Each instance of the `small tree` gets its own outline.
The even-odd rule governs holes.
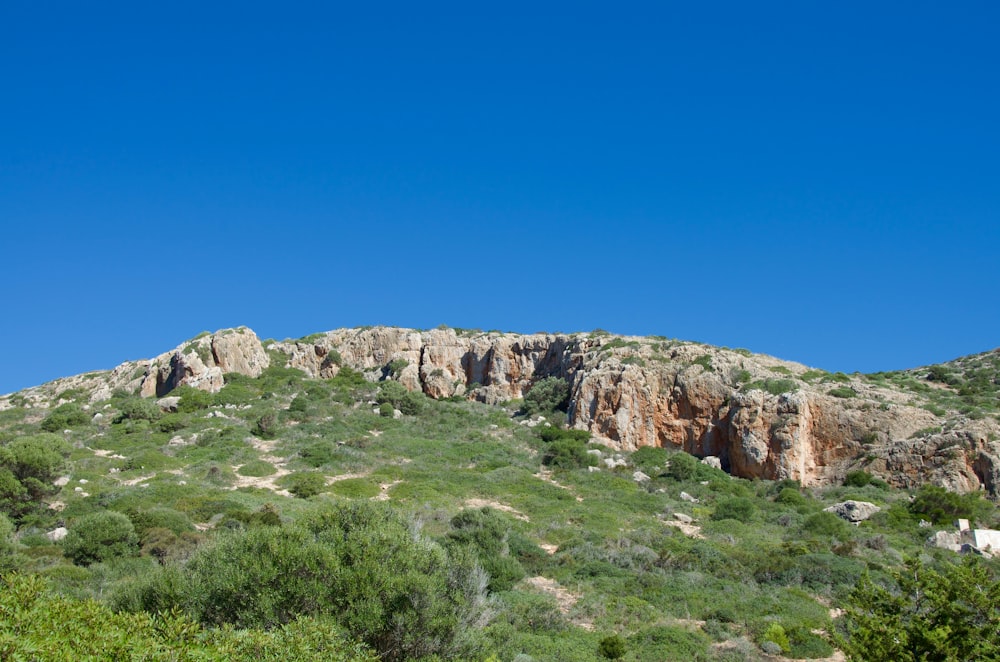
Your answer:
[[[919,660],[1000,660],[1000,584],[978,557],[970,556],[957,565],[945,564],[938,570],[927,569],[918,561],[908,561],[903,570],[890,573],[896,586],[882,586],[864,575],[848,598],[841,635],[836,636],[838,646],[853,660],[915,662]]]

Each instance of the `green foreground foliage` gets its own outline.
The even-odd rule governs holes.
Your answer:
[[[762,660],[772,653],[795,659],[828,658],[836,645],[855,659],[997,659],[997,561],[960,562],[956,554],[928,547],[921,519],[948,524],[953,517],[968,517],[984,528],[997,525],[997,508],[977,495],[958,496],[933,488],[899,491],[861,471],[849,475],[842,486],[807,490],[797,483],[736,480],[686,454],[655,447],[624,454],[594,443],[587,432],[537,422],[561,420],[567,391],[564,379],[541,380],[527,393],[521,412],[464,401],[434,401],[391,380],[375,383],[345,366],[333,379],[311,380],[277,360],[257,379],[231,374],[218,394],[179,388],[176,411],[162,412],[153,402],[121,394],[93,404],[67,392],[49,408],[11,410],[0,417],[0,659],[298,660],[449,660],[537,661]],[[847,498],[875,502],[883,511],[856,527],[822,509]],[[406,367],[386,365],[378,374],[391,377]],[[843,619],[831,620],[830,607],[847,609]],[[60,541],[48,536],[61,526],[68,530]],[[787,387],[774,379],[770,391]]]

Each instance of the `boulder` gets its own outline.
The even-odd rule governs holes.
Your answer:
[[[873,503],[860,501],[849,500],[834,505],[824,509],[825,512],[831,512],[848,521],[854,523],[860,522],[866,520],[882,509]]]

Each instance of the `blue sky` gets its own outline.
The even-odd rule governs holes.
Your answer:
[[[293,337],[344,326],[383,324],[429,328],[440,324],[524,332],[606,329],[626,334],[657,334],[764,352],[830,370],[877,371],[929,364],[1000,346],[1000,47],[997,3],[886,2],[524,3],[173,3],[155,6],[10,0],[0,5],[0,271],[5,303],[0,328],[0,393],[160,353],[203,331],[246,324],[263,337]]]

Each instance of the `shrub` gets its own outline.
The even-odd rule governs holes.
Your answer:
[[[280,429],[276,416],[272,411],[259,417],[254,426],[252,432],[262,439],[273,439],[277,437]]]
[[[930,485],[925,485],[920,488],[909,506],[910,513],[925,517],[935,524],[947,524],[958,518],[968,519],[974,521],[988,513],[993,507],[982,499],[977,493],[962,495],[948,491],[941,487]]]
[[[698,470],[699,462],[694,456],[683,452],[676,452],[670,455],[669,466],[666,471],[667,475],[679,481],[684,481],[691,480],[696,474]]]
[[[808,501],[797,488],[787,487],[781,490],[775,498],[775,502],[795,507],[805,505]]]
[[[631,454],[630,460],[632,465],[637,469],[652,477],[657,477],[665,473],[668,460],[671,456],[669,452],[662,448],[649,446],[638,449]]]
[[[797,383],[791,379],[777,379],[769,378],[764,380],[752,382],[745,385],[742,388],[747,391],[752,390],[762,390],[772,395],[777,396],[787,392],[792,392],[798,389]]]
[[[551,442],[559,440],[571,440],[586,443],[590,440],[591,436],[590,432],[585,430],[567,429],[554,426],[538,427],[538,434],[541,439],[546,442]]]
[[[543,464],[547,466],[564,469],[571,469],[588,466],[594,466],[599,462],[594,455],[587,453],[587,447],[585,443],[576,439],[565,438],[553,442],[545,449],[542,459]]]
[[[321,493],[326,490],[326,480],[323,474],[316,472],[298,472],[289,475],[285,480],[290,492],[297,497],[306,499]]]
[[[519,561],[511,556],[508,542],[511,532],[510,525],[506,518],[492,508],[485,507],[481,509],[465,509],[451,519],[452,530],[448,535],[450,539],[473,550],[483,568],[490,576],[488,588],[494,592],[508,590],[526,574]]]
[[[534,383],[524,398],[524,410],[530,415],[553,412],[557,410],[565,411],[568,404],[570,392],[570,384],[565,380],[558,377],[546,377]]]
[[[64,554],[78,565],[89,565],[94,562],[105,561],[112,558],[137,554],[139,540],[132,522],[123,514],[111,511],[103,511],[80,518],[73,523],[63,541]]]
[[[1000,611],[1000,594],[996,578],[976,556],[969,556],[959,565],[945,564],[938,570],[932,570],[915,561],[908,562],[903,570],[890,572],[895,586],[883,586],[872,581],[866,573],[849,596],[841,634],[838,638],[839,647],[854,660],[991,660],[1000,658],[1000,631],[997,627],[997,615]]]
[[[731,519],[743,522],[750,522],[756,511],[756,507],[750,499],[743,497],[735,497],[722,500],[718,503],[711,517],[712,520],[718,520]]]
[[[422,412],[426,404],[426,397],[422,393],[409,391],[396,381],[385,381],[380,384],[376,400],[381,404],[389,403],[393,407],[400,410],[404,415],[417,415]]]
[[[612,659],[616,660],[624,657],[627,649],[625,640],[617,634],[603,638],[600,642],[598,648],[598,654],[607,659]]]
[[[848,524],[838,516],[830,512],[822,511],[810,515],[803,523],[803,529],[811,534],[822,537],[831,537],[840,540],[848,540],[851,536],[851,531]]]
[[[117,416],[114,420],[115,423],[121,423],[127,421],[154,421],[160,418],[161,412],[158,406],[153,401],[138,397],[129,397],[120,402],[118,406],[119,412]]]
[[[785,628],[781,627],[780,623],[771,622],[760,636],[760,643],[770,642],[777,645],[783,653],[789,652],[792,648],[788,640],[788,636],[785,632]]]
[[[189,413],[199,411],[206,409],[214,404],[216,400],[215,395],[203,390],[194,388],[188,385],[181,385],[172,391],[170,395],[180,397],[177,407],[178,413]]]
[[[184,604],[203,624],[244,628],[275,628],[304,616],[332,617],[357,638],[374,648],[386,662],[437,657],[472,658],[475,648],[468,647],[475,625],[483,621],[485,606],[484,577],[469,557],[456,550],[452,553],[416,532],[411,523],[384,507],[368,502],[354,502],[341,508],[323,507],[307,511],[297,524],[280,527],[258,527],[219,536],[213,544],[199,549],[183,567],[167,567],[118,595],[117,605],[132,610],[162,611]]]
[[[843,482],[843,486],[858,487],[863,487],[869,485],[875,480],[873,476],[867,472],[858,470],[859,471],[852,471],[847,473]]]
[[[262,477],[272,475],[276,472],[274,465],[262,460],[253,460],[241,466],[237,471],[238,475],[250,477]]]
[[[841,398],[852,398],[857,396],[857,392],[853,388],[849,387],[836,387],[828,391],[828,394],[834,397]]]
[[[82,410],[78,404],[74,403],[66,403],[57,407],[50,412],[42,422],[40,426],[42,430],[49,432],[60,432],[65,429],[74,427],[88,423],[90,419],[87,413]]]

